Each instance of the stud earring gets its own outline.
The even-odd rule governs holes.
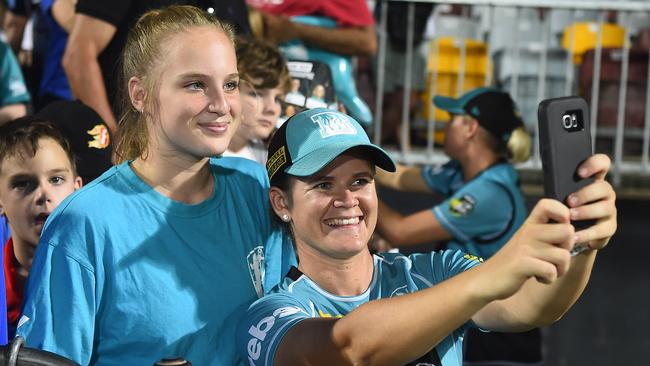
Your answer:
[[[287,222],[291,221],[290,220],[290,218],[288,214],[283,214],[281,217],[282,221]]]

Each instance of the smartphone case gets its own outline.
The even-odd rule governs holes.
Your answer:
[[[538,113],[540,154],[542,159],[544,188],[545,196],[556,199],[566,204],[568,195],[593,182],[594,178],[581,179],[577,174],[577,167],[593,154],[589,120],[589,109],[585,100],[579,97],[571,96],[544,100],[539,104]],[[575,131],[569,131],[564,127],[562,117],[570,111],[581,111],[583,128]]]

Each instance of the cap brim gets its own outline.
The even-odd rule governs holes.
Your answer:
[[[458,99],[448,97],[440,96],[436,96],[432,99],[435,106],[448,112],[454,114],[464,114],[466,113],[462,106],[462,102]]]
[[[360,148],[364,150],[368,153],[368,160],[372,162],[377,166],[389,172],[395,172],[396,168],[395,164],[391,157],[381,148],[372,144],[351,144],[347,142],[329,144],[325,147],[316,150],[296,161],[289,168],[285,170],[285,173],[295,176],[303,177],[310,176],[318,172],[324,168],[339,156],[347,151],[351,149]]]

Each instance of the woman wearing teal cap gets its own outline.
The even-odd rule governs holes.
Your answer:
[[[390,171],[394,170],[394,163],[382,149],[372,144],[359,124],[347,115],[322,108],[305,111],[290,118],[275,134],[270,144],[267,168],[271,184],[269,195],[274,217],[293,237],[300,262],[271,293],[252,305],[238,328],[237,342],[241,357],[251,365],[400,365],[407,364],[458,365],[462,363],[462,336],[464,329],[475,325],[488,330],[519,331],[551,323],[560,318],[578,298],[586,285],[597,250],[604,247],[616,228],[615,193],[604,179],[609,167],[609,159],[602,155],[590,157],[582,166],[586,175],[596,175],[597,182],[575,194],[577,204],[570,209],[554,200],[541,200],[522,227],[500,251],[484,263],[475,256],[455,250],[405,256],[398,253],[371,255],[367,245],[375,229],[378,207],[374,181],[376,167]],[[598,223],[589,230],[575,233],[569,219],[596,219]],[[587,242],[592,249],[572,258],[569,252],[576,241]]]
[[[404,216],[381,201],[379,205],[378,233],[394,247],[400,248],[434,242],[438,244],[437,248],[457,249],[486,259],[498,251],[514,234],[523,223],[527,215],[525,201],[519,186],[518,174],[511,164],[527,160],[530,152],[530,137],[525,128],[514,103],[508,94],[491,88],[477,88],[456,99],[438,96],[434,98],[434,105],[451,113],[451,121],[445,125],[444,151],[451,159],[445,164],[433,166],[400,166],[396,174],[378,174],[378,183],[395,190],[439,194],[444,199],[435,206]],[[490,361],[507,362],[511,365],[538,365],[542,360],[542,336],[539,328],[518,334],[493,332],[487,333],[472,329],[465,337],[465,361]]]

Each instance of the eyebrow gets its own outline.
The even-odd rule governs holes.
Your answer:
[[[11,180],[22,179],[26,179],[32,178],[36,176],[36,174],[32,173],[26,173],[22,172],[10,176],[9,179]],[[51,169],[46,172],[48,174],[53,174],[71,172],[71,168],[53,168],[55,169]]]
[[[69,168],[55,168],[48,171],[46,172],[50,174],[62,173],[71,172],[71,169]]]
[[[335,176],[327,175],[315,175],[311,177],[308,177],[306,181],[309,182],[313,182],[323,180],[333,180]],[[373,176],[374,172],[372,170],[364,171],[359,171],[352,176],[356,178],[367,176]]]
[[[189,73],[184,73],[178,76],[182,79],[195,78],[206,78],[210,77],[209,75],[204,73],[198,72],[187,72]],[[225,79],[235,78],[239,78],[239,73],[233,73],[226,75]]]

